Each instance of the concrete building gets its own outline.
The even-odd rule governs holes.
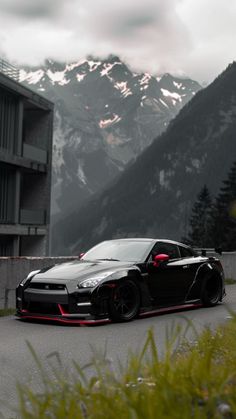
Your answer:
[[[48,254],[49,244],[50,202],[53,119],[53,103],[20,84],[16,80],[17,74],[7,63],[0,61],[0,256],[44,256]]]

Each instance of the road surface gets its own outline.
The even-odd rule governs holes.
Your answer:
[[[17,397],[16,382],[29,383],[36,391],[41,389],[40,372],[27,346],[27,340],[32,345],[45,368],[49,368],[49,364],[56,363],[56,354],[58,353],[64,365],[69,371],[73,369],[72,360],[76,360],[82,367],[91,360],[93,354],[92,347],[99,354],[106,352],[106,356],[117,369],[117,358],[125,365],[130,351],[136,352],[140,350],[144,344],[149,328],[153,330],[159,353],[163,353],[165,349],[165,340],[167,327],[177,323],[186,326],[186,319],[190,320],[198,331],[202,330],[206,325],[214,329],[218,324],[228,321],[230,317],[227,306],[236,311],[236,285],[229,285],[224,303],[212,308],[199,308],[176,313],[172,313],[140,319],[128,323],[118,324],[111,324],[96,326],[87,326],[83,327],[33,323],[25,323],[12,316],[0,318],[0,412],[4,413],[4,418],[14,417],[5,405],[6,401],[12,406],[17,405]],[[193,331],[189,330],[189,340]]]

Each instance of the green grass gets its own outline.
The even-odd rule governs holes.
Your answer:
[[[30,386],[19,387],[19,416],[23,419],[42,419],[46,418],[65,419],[155,419],[224,418],[236,418],[236,316],[231,313],[233,319],[224,326],[219,327],[214,333],[207,329],[198,337],[194,331],[193,326],[187,324],[185,332],[177,325],[167,332],[168,336],[164,358],[159,358],[158,347],[155,343],[152,331],[148,331],[146,342],[140,353],[129,357],[128,366],[115,373],[112,367],[112,361],[103,356],[95,355],[91,363],[95,370],[94,377],[86,379],[86,370],[74,363],[74,374],[65,371],[58,355],[58,368],[53,368],[53,372],[49,373],[43,368],[31,346],[29,347],[41,374],[43,390],[40,395],[35,393]],[[196,338],[190,343],[183,337],[190,326]]]
[[[7,308],[9,309],[0,309],[0,317],[7,316],[15,314],[16,310],[11,308]]]
[[[236,280],[231,278],[226,278],[225,281],[226,286],[227,285],[231,285],[236,284]]]

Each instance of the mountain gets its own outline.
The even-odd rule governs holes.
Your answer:
[[[60,238],[63,249],[67,248],[69,253],[77,253],[104,239],[119,237],[144,236],[179,239],[186,234],[188,219],[190,215],[192,206],[202,186],[206,184],[214,196],[217,192],[222,181],[226,176],[236,156],[236,143],[235,139],[236,125],[236,63],[234,62],[210,85],[196,94],[169,125],[166,131],[157,138],[126,170],[113,185],[91,200],[87,206],[72,214],[64,221],[64,238]]]
[[[48,60],[43,67],[20,69],[20,81],[55,102],[55,112],[53,152],[52,203],[53,221],[65,217],[72,211],[79,208],[94,193],[100,191],[120,174],[128,164],[132,162],[158,135],[166,129],[170,120],[177,114],[184,104],[188,102],[201,87],[198,83],[192,80],[179,78],[166,74],[161,77],[154,77],[148,74],[138,74],[131,71],[118,57],[111,56],[104,60],[91,58],[78,62],[67,64]]]

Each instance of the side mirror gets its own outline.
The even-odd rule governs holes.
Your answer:
[[[84,255],[86,253],[80,253],[79,255],[79,259],[81,259]]]
[[[166,254],[157,254],[159,255],[155,255],[154,260],[153,266],[158,267],[161,263],[166,262],[170,259],[170,256]]]

